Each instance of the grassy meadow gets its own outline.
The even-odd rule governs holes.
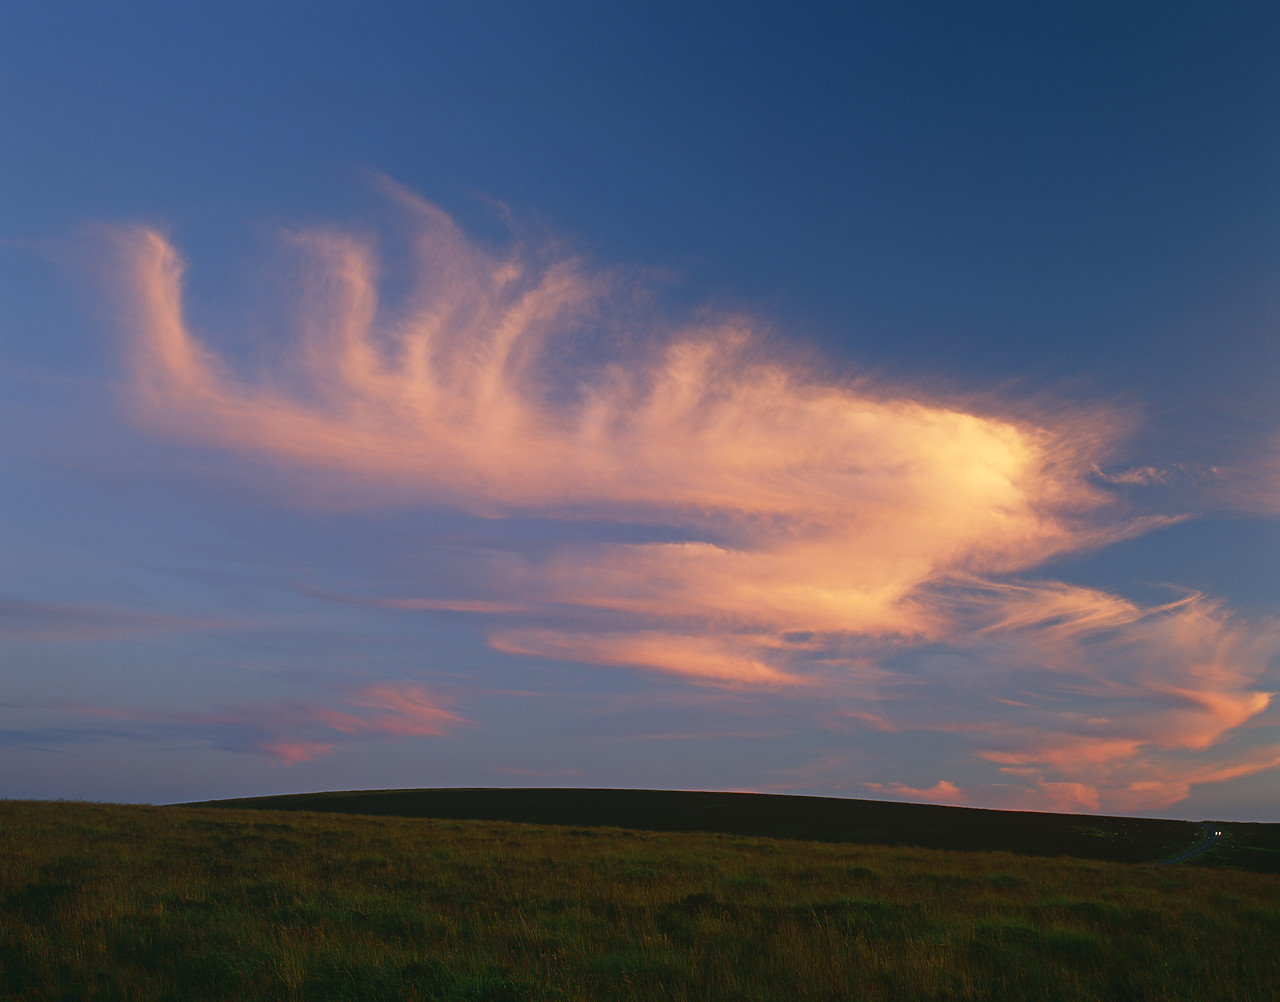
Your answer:
[[[1280,996],[1280,876],[1232,870],[752,837],[471,821],[203,808],[4,801],[0,803],[0,997],[12,1000],[489,1000],[1009,1000],[1269,1000]]]

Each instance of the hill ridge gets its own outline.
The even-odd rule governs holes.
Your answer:
[[[1203,833],[1197,822],[1104,815],[1082,815],[784,794],[596,788],[554,788],[457,787],[323,792],[196,802],[184,806],[319,812],[465,820],[487,820],[576,827],[609,827],[653,831],[701,831],[728,835],[976,851],[1004,851],[1037,856],[1069,856],[1137,863],[1161,861],[1199,843]],[[1280,825],[1243,827],[1271,829],[1280,846]]]

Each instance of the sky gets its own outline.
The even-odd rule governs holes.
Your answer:
[[[736,790],[1127,815],[1280,821],[1280,59],[1280,10],[1266,3],[521,4],[17,3],[0,17],[0,797],[163,802],[337,789],[534,786]]]

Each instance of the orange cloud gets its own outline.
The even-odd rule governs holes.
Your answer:
[[[1051,781],[1030,772],[1037,782],[1023,802],[1029,799],[1044,805],[1040,809],[1075,811],[1104,809],[1113,812],[1136,812],[1166,808],[1186,798],[1194,786],[1226,781],[1280,767],[1280,745],[1271,745],[1244,753],[1236,753],[1216,762],[1198,763],[1175,757],[1147,757],[1135,758],[1112,769],[1099,771],[1088,781]]]
[[[144,227],[121,232],[117,239],[132,289],[130,407],[139,420],[161,433],[268,458],[288,469],[320,470],[358,490],[364,503],[415,501],[495,516],[523,512],[672,527],[701,539],[569,548],[524,573],[523,587],[499,598],[458,599],[452,607],[482,612],[532,599],[772,634],[803,631],[928,638],[948,632],[920,590],[956,573],[990,574],[1030,568],[1054,554],[1099,544],[1143,528],[1111,513],[1111,496],[1089,478],[1113,433],[1106,413],[1081,413],[1041,423],[852,383],[824,381],[766,355],[747,321],[735,319],[677,329],[653,352],[609,353],[621,332],[593,332],[606,353],[560,371],[584,325],[601,321],[616,284],[577,263],[526,252],[495,256],[472,246],[440,211],[400,191],[418,226],[419,287],[398,312],[379,308],[374,251],[359,239],[330,232],[295,234],[289,240],[310,262],[295,344],[268,374],[251,381],[238,375],[187,328],[182,305],[182,261],[165,236]],[[732,643],[720,655],[687,658],[722,679]],[[742,659],[743,678],[775,678],[761,659]]]
[[[693,681],[760,685],[803,684],[803,679],[789,675],[758,658],[759,638],[737,638],[730,636],[668,633],[648,631],[619,634],[601,633],[577,633],[546,629],[503,630],[491,636],[491,644],[500,651],[553,659],[658,670],[686,677]]]
[[[79,715],[127,723],[130,736],[204,741],[227,750],[263,754],[287,765],[310,761],[330,753],[339,742],[375,738],[445,736],[466,721],[446,708],[423,687],[412,683],[384,682],[341,690],[330,703],[292,701],[267,704],[233,706],[215,711],[190,712],[172,711],[131,711],[80,705],[59,707]]]
[[[839,524],[846,541],[863,545],[868,577],[917,574],[941,562],[972,561],[983,568],[1018,567],[1079,544],[1081,528],[1070,516],[1107,506],[1108,494],[1090,485],[1080,442],[1107,436],[1095,417],[1079,415],[1056,428],[966,412],[952,406],[820,382],[761,355],[751,329],[741,320],[680,329],[654,358],[600,358],[566,400],[554,382],[558,332],[579,328],[610,290],[575,262],[493,258],[472,247],[438,210],[414,202],[421,228],[422,287],[402,314],[384,318],[378,309],[373,251],[355,239],[330,233],[295,236],[291,241],[313,262],[296,343],[274,374],[252,383],[237,378],[187,327],[182,310],[182,261],[163,235],[143,227],[116,236],[130,278],[133,376],[129,401],[139,418],[164,433],[359,476],[372,494],[408,484],[415,499],[485,512],[561,508],[626,519],[740,519],[775,520],[772,537]]]
[[[913,801],[951,805],[960,805],[968,803],[969,797],[951,781],[941,780],[931,787],[925,788],[915,788],[897,783],[884,784],[878,783],[865,783],[864,786],[877,793],[907,798]]]
[[[380,734],[390,736],[437,736],[445,733],[450,725],[457,724],[461,719],[439,706],[421,686],[383,683],[363,687],[348,694],[346,702],[349,707],[369,712],[355,713],[318,707],[310,709],[305,715],[341,733],[348,735]]]
[[[268,741],[260,744],[258,750],[274,758],[283,764],[290,765],[307,762],[331,753],[333,747],[333,743],[316,743],[300,742]]]
[[[989,661],[1004,662],[1007,670],[984,682],[980,672],[969,685],[1022,686],[1016,712],[991,714],[977,707],[970,721],[937,723],[938,729],[971,730],[977,756],[1002,765],[1005,773],[1033,778],[1040,798],[1047,784],[1055,784],[1054,804],[1074,783],[1082,794],[1078,807],[1132,810],[1166,806],[1186,796],[1191,786],[1274,767],[1273,755],[1219,756],[1215,749],[1271,705],[1275,655],[1280,649],[1280,630],[1275,623],[1246,621],[1229,613],[1222,604],[1197,595],[1147,610],[1114,596],[1049,584],[1034,616],[1036,588],[1025,585],[993,590],[1009,595],[1014,611],[995,610],[995,625],[982,627],[977,636],[988,643],[976,649]],[[1017,638],[1016,646],[1002,652],[997,639],[1002,631]],[[1187,760],[1188,753],[1205,753],[1197,760]]]
[[[1119,595],[1064,583],[1013,580],[1058,555],[1095,548],[1176,519],[1127,517],[1111,487],[1160,484],[1165,473],[1144,465],[1103,473],[1123,427],[1104,409],[1033,410],[820,377],[765,350],[750,321],[738,316],[663,328],[639,318],[626,283],[570,257],[524,246],[499,254],[477,248],[439,209],[395,188],[415,228],[415,287],[401,303],[380,302],[378,259],[369,241],[331,231],[291,234],[287,241],[307,262],[295,332],[251,378],[191,331],[183,312],[183,263],[167,237],[149,228],[122,229],[115,240],[125,270],[131,348],[127,403],[137,420],[159,434],[269,460],[281,482],[304,470],[342,488],[355,506],[410,503],[452,508],[489,518],[520,516],[617,527],[616,539],[588,538],[497,561],[459,596],[347,598],[400,611],[455,611],[497,617],[490,643],[507,653],[654,671],[705,685],[828,694],[832,713],[894,734],[920,727],[963,735],[981,759],[1021,775],[1040,800],[1085,806],[1174,794],[1176,783],[1138,774],[1163,754],[1211,750],[1266,708],[1274,626],[1241,622],[1203,596],[1145,609]],[[338,733],[431,733],[445,721],[402,695],[315,718]],[[961,677],[924,679],[889,664],[902,651],[965,668]]]
[[[1083,811],[1100,811],[1102,806],[1097,788],[1079,782],[1051,781],[1041,779],[1036,785],[1030,799],[1042,810],[1071,813]],[[1026,801],[1022,799],[1022,805],[1026,806]]]

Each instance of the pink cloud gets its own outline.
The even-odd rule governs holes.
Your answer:
[[[1272,704],[1275,654],[1280,650],[1280,628],[1275,623],[1246,621],[1229,613],[1221,603],[1195,595],[1147,610],[1102,593],[1092,600],[1073,591],[1065,603],[1061,589],[1052,585],[1041,608],[1052,613],[1045,626],[1026,610],[1035,604],[1019,587],[1010,593],[1016,613],[985,609],[996,625],[980,627],[975,655],[994,663],[991,675],[971,674],[963,682],[971,689],[1022,687],[1023,697],[998,714],[958,699],[949,720],[921,724],[928,728],[965,733],[977,757],[999,764],[1005,774],[1026,777],[1032,783],[1028,796],[1042,801],[1050,789],[1055,803],[1076,788],[1078,807],[1131,810],[1167,806],[1185,797],[1192,786],[1274,767],[1272,755],[1218,752],[1219,747]],[[999,643],[1002,634],[1017,638],[1006,650]]]
[[[561,372],[582,325],[600,321],[620,282],[571,259],[519,250],[497,256],[474,247],[442,212],[396,189],[418,229],[419,288],[394,312],[378,303],[378,264],[367,242],[331,231],[290,235],[289,242],[309,263],[294,345],[265,376],[242,378],[189,330],[183,314],[182,259],[164,236],[145,227],[119,231],[117,244],[128,281],[132,379],[126,401],[137,419],[158,433],[271,459],[283,471],[321,470],[369,503],[419,501],[494,516],[520,513],[673,526],[704,537],[687,541],[578,546],[523,568],[518,584],[490,582],[494,596],[377,599],[389,607],[498,614],[518,611],[533,601],[634,614],[646,621],[624,652],[613,642],[567,630],[555,645],[563,657],[592,661],[603,644],[617,650],[605,662],[630,665],[641,648],[656,652],[650,667],[723,680],[737,650],[743,679],[777,680],[768,651],[780,633],[801,631],[937,639],[949,629],[921,591],[951,575],[1004,573],[1140,531],[1147,524],[1117,517],[1111,496],[1091,479],[1119,430],[1114,414],[1100,410],[1030,417],[860,382],[827,380],[766,354],[749,320],[737,316],[658,332],[655,347],[588,359]],[[675,663],[654,639],[653,623],[696,623],[703,634],[720,633],[718,654],[686,628],[690,655]],[[754,654],[720,632],[724,628],[770,636]]]
[[[883,784],[879,783],[863,783],[866,788],[880,794],[906,798],[912,801],[948,805],[962,805],[969,802],[969,797],[951,781],[941,780],[929,788],[914,788],[898,783]]]
[[[573,633],[560,630],[526,629],[501,631],[491,637],[491,645],[501,651],[544,658],[647,669],[683,676],[694,682],[761,685],[804,684],[804,679],[791,676],[757,657],[755,650],[760,644],[752,639],[649,631],[614,634],[597,632]]]
[[[460,722],[458,717],[437,705],[423,687],[405,684],[380,683],[349,691],[344,702],[347,709],[337,710],[319,706],[297,708],[297,715],[304,719],[311,719],[345,735],[427,736],[444,734],[449,726]]]
[[[282,764],[290,765],[307,762],[331,753],[333,747],[333,743],[317,743],[274,741],[260,743],[258,750],[274,758]]]
[[[707,687],[754,687],[782,698],[827,695],[831,713],[892,734],[928,729],[959,735],[979,761],[1018,773],[1029,802],[1097,806],[1180,795],[1164,770],[1171,756],[1212,752],[1267,708],[1274,680],[1275,625],[1242,620],[1202,595],[1148,608],[1100,589],[1022,578],[1052,557],[1089,550],[1176,521],[1172,516],[1131,517],[1110,486],[1160,485],[1168,476],[1155,466],[1111,466],[1127,423],[1106,408],[1054,408],[940,396],[861,380],[828,378],[769,353],[749,318],[723,317],[665,327],[610,308],[633,292],[622,279],[543,248],[482,251],[436,208],[394,188],[416,231],[416,289],[392,307],[379,299],[379,264],[369,241],[333,231],[290,234],[287,242],[306,262],[296,329],[250,377],[192,332],[183,314],[183,261],[165,235],[142,226],[117,233],[131,350],[126,403],[137,421],[157,434],[269,461],[283,488],[303,473],[340,488],[353,506],[412,503],[452,508],[495,519],[513,515],[650,529],[645,541],[581,541],[486,565],[460,596],[341,598],[402,612],[469,612],[497,619],[489,641],[505,653],[655,672]],[[437,733],[450,722],[400,692],[351,696],[343,707],[296,712],[299,722],[340,735]],[[938,665],[963,664],[963,677],[924,679],[891,664],[905,650]],[[1224,775],[1208,756],[1196,776]],[[914,793],[960,795],[940,785]],[[639,334],[608,319],[620,314]]]
[[[1039,809],[1075,811],[1095,811],[1101,809],[1121,813],[1164,809],[1186,798],[1196,785],[1216,783],[1251,775],[1280,767],[1280,745],[1272,745],[1243,753],[1236,753],[1211,762],[1199,762],[1176,757],[1135,757],[1109,770],[1095,770],[1091,781],[1048,780],[1029,770],[1035,781],[1034,789],[1019,799],[1045,805]]]
[[[1103,806],[1097,788],[1084,783],[1064,781],[1052,781],[1041,779],[1035,785],[1029,796],[1017,798],[1018,806],[1029,806],[1034,804],[1036,809],[1061,813],[1072,813],[1084,811],[1098,812]],[[1164,806],[1164,804],[1153,804],[1150,806]]]
[[[236,705],[213,711],[138,711],[78,705],[60,707],[78,715],[117,721],[122,727],[120,734],[142,739],[176,739],[206,742],[227,750],[263,754],[287,765],[311,761],[332,752],[340,743],[365,739],[444,736],[467,722],[447,708],[423,687],[412,683],[385,682],[338,690],[328,702],[283,701],[275,703]]]

